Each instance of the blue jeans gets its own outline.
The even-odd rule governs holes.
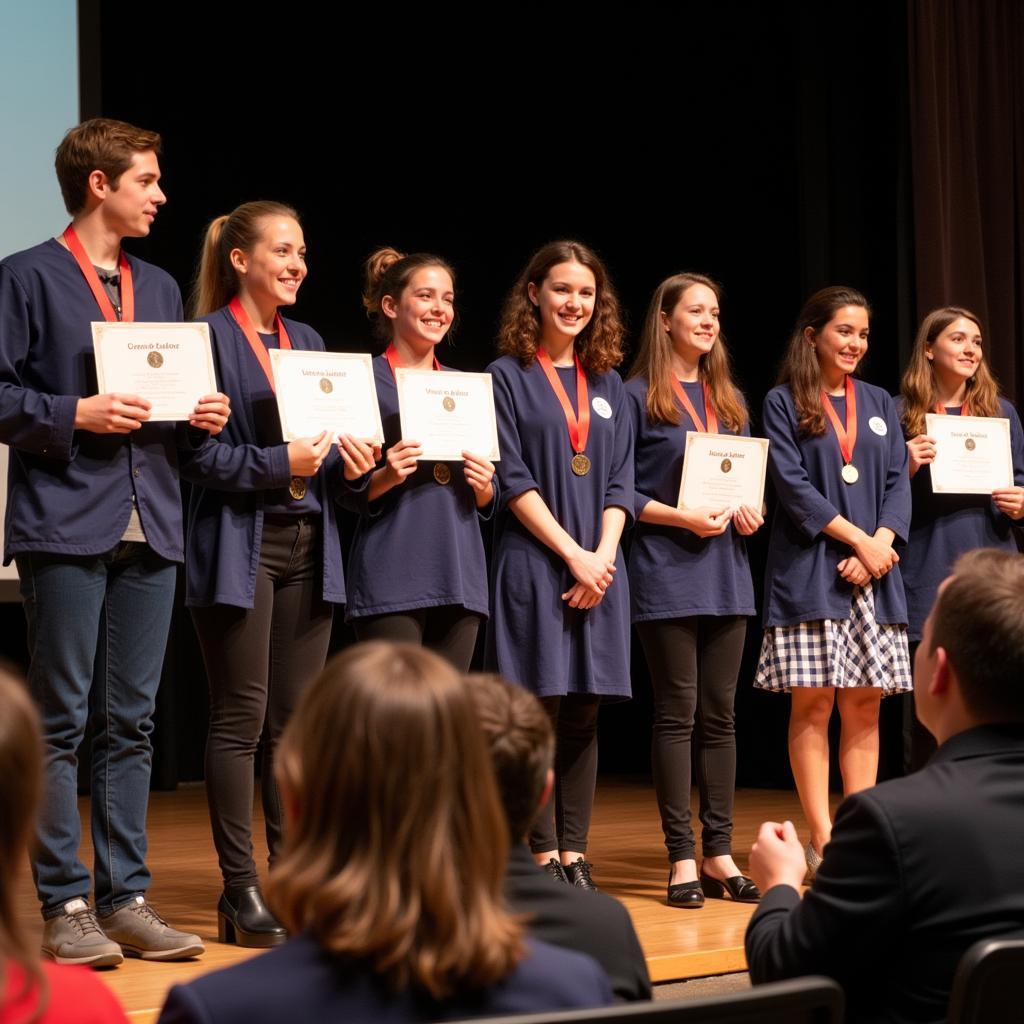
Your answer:
[[[95,905],[106,916],[148,889],[146,822],[152,755],[152,719],[173,605],[176,569],[144,544],[121,542],[108,552],[94,557],[28,553],[16,557],[28,626],[29,686],[41,712],[44,743],[44,796],[37,827],[37,847],[33,853],[33,873],[44,917],[54,916],[68,899],[89,897],[90,875],[78,855],[81,833],[77,796],[78,752],[91,713],[94,728],[91,771],[92,836],[95,850]]]

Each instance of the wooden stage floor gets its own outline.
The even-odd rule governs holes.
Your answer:
[[[627,905],[643,947],[654,983],[746,970],[742,938],[753,907],[710,899],[700,911],[669,908],[665,902],[667,864],[653,790],[646,780],[600,779],[588,853],[599,885]],[[155,880],[149,894],[154,905],[175,927],[199,933],[208,944],[203,958],[176,964],[145,963],[130,959],[117,969],[99,972],[121,1001],[132,1021],[154,1022],[169,986],[258,953],[217,942],[215,906],[221,890],[203,788],[183,787],[175,793],[152,793],[149,818],[150,866]],[[790,818],[803,828],[795,793],[767,790],[739,790],[736,799],[734,847],[737,862],[743,870],[758,827],[763,820]],[[38,935],[42,928],[27,870],[20,885],[19,913]],[[257,838],[257,863],[265,863],[265,844]],[[83,797],[80,810],[87,816],[89,803]],[[91,850],[86,843],[85,862],[91,864]]]

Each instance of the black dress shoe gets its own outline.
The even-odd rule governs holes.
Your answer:
[[[251,886],[231,894],[226,891],[222,893],[217,907],[218,927],[218,938],[222,943],[235,943],[241,947],[262,948],[275,946],[287,941],[287,931],[266,907],[259,886]]]
[[[709,876],[702,871],[700,875],[700,884],[705,895],[710,898],[726,899],[726,893],[734,902],[754,903],[759,902],[761,895],[757,887],[751,879],[742,875],[733,876],[722,881]]]
[[[543,870],[548,874],[556,881],[563,884],[569,884],[569,880],[563,867],[556,858],[550,858],[546,864],[542,865]]]
[[[705,900],[700,881],[695,880],[675,884],[671,883],[671,871],[667,891],[667,901],[670,906],[686,909],[700,909],[704,904]]]
[[[584,890],[596,892],[598,890],[591,876],[592,865],[582,858],[562,867],[570,884]]]

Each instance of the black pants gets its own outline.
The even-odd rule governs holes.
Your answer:
[[[589,694],[570,694],[565,696],[541,698],[541,702],[551,719],[556,738],[555,767],[555,784],[551,799],[540,811],[532,827],[529,839],[531,850],[536,853],[554,850],[586,852],[598,765],[597,727],[600,697]]]
[[[445,658],[460,672],[468,672],[473,658],[481,616],[458,605],[446,605],[365,617],[354,620],[352,624],[358,640],[386,640],[424,646]]]
[[[258,883],[252,845],[253,759],[263,736],[262,797],[271,862],[278,852],[284,819],[272,765],[274,748],[303,689],[323,669],[331,636],[333,606],[322,599],[319,579],[320,543],[318,523],[302,519],[291,523],[265,521],[255,587],[255,604],[252,610],[225,605],[191,609],[209,678],[210,716],[205,765],[206,785],[214,840],[226,889],[235,890]]]
[[[670,862],[696,858],[690,806],[692,741],[695,726],[696,772],[699,793],[703,856],[708,857],[731,854],[732,816],[735,782],[734,698],[746,631],[746,618],[736,616],[698,616],[637,623],[637,628],[650,670],[654,696],[654,720],[652,750],[653,772],[664,834]]]

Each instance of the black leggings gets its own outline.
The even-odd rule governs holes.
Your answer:
[[[210,718],[205,762],[206,784],[214,840],[226,889],[234,891],[258,883],[252,845],[253,768],[256,751],[263,735],[262,798],[271,862],[278,852],[284,818],[272,765],[274,748],[303,689],[323,669],[331,636],[333,606],[321,599],[319,529],[315,522],[302,519],[291,523],[265,522],[255,586],[255,602],[252,610],[225,605],[191,609],[209,678]]]
[[[468,672],[473,658],[481,616],[458,605],[447,605],[384,614],[356,619],[352,624],[359,641],[380,640],[403,642],[426,647],[445,658],[460,672]]]
[[[601,697],[589,694],[570,694],[565,696],[541,698],[541,702],[551,719],[556,738],[555,766],[555,784],[551,799],[539,812],[531,830],[529,842],[534,854],[554,850],[586,853],[598,764],[597,725]]]
[[[735,774],[734,698],[746,631],[746,618],[737,616],[696,616],[637,623],[637,628],[650,670],[654,696],[654,724],[652,746],[653,771],[663,830],[670,862],[695,859],[695,842],[691,822],[691,737],[696,725],[696,773],[699,790],[703,856],[730,855]]]

